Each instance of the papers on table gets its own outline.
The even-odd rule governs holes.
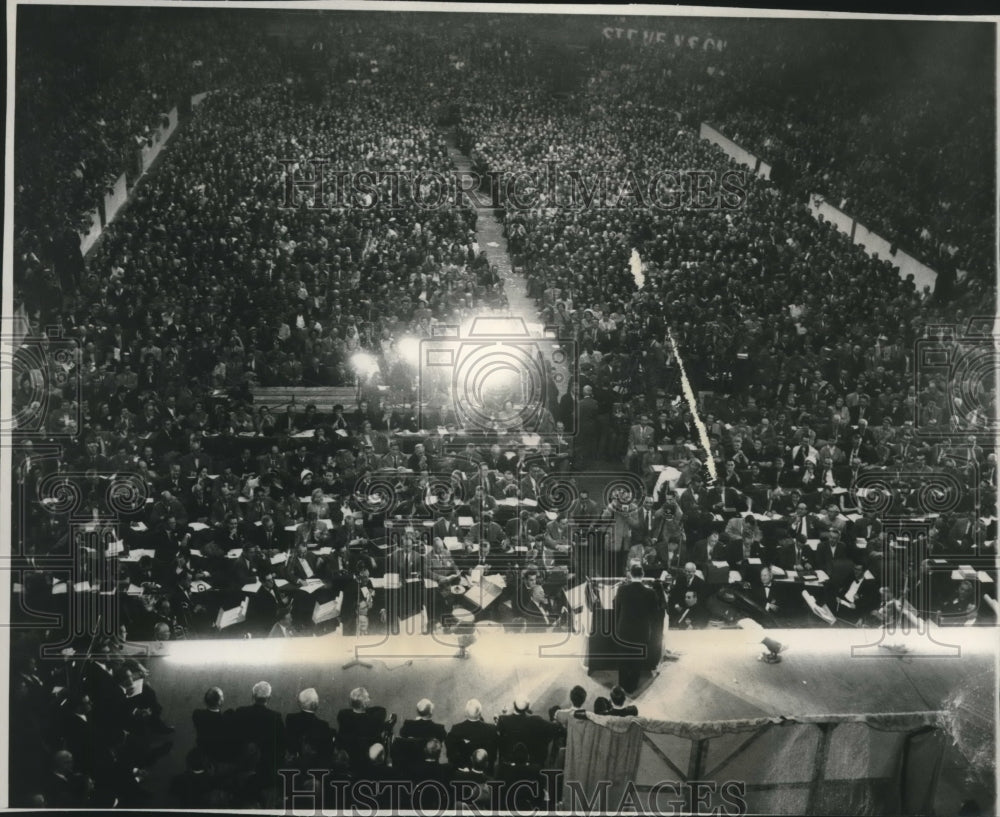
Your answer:
[[[140,532],[145,532],[149,529],[142,521],[134,523],[130,526],[133,531]]]
[[[151,558],[155,555],[155,551],[151,549],[132,549],[129,553],[119,557],[119,561],[129,563],[137,562],[144,556],[150,556]]]
[[[343,438],[347,438],[349,435],[345,429],[339,428],[335,430],[335,434]]]
[[[313,593],[322,588],[324,585],[322,580],[318,578],[309,578],[298,588],[307,593]]]
[[[731,584],[735,583],[739,583],[742,581],[742,577],[739,571],[734,570],[730,570],[728,580]]]
[[[221,630],[233,625],[245,622],[249,599],[244,598],[240,605],[229,610],[220,609],[217,616],[215,624],[216,628]]]
[[[332,546],[323,546],[325,547],[315,548],[313,551],[316,555],[321,556],[330,555],[332,552]]]
[[[752,557],[747,559],[747,563],[751,565],[761,565],[762,563],[760,558],[756,557]]]
[[[193,531],[198,532],[209,529],[210,526],[204,523],[195,521],[188,524],[188,527]]]
[[[247,584],[242,587],[242,592],[254,594],[262,587],[262,582],[259,581]],[[275,579],[275,586],[279,588],[286,586],[289,582],[284,579]]]
[[[810,548],[816,551],[820,543],[820,539],[816,538],[814,539],[807,539],[805,544]]]
[[[332,600],[323,604],[317,603],[314,607],[312,615],[312,623],[317,624],[340,616],[343,594],[341,593]]]
[[[66,582],[58,582],[52,585],[52,595],[58,595],[67,594],[68,590]]]
[[[98,589],[92,586],[89,581],[85,580],[85,581],[78,582],[73,584],[73,588],[75,592],[87,592]]]
[[[846,515],[847,519],[853,522],[858,522],[863,518],[862,514],[858,513],[851,513]]]
[[[207,592],[213,590],[212,586],[203,580],[199,580],[192,583],[191,588],[191,592],[195,594]]]
[[[469,516],[458,516],[458,525],[461,527],[467,527],[471,528],[474,524],[473,518]]]
[[[837,621],[835,617],[826,605],[820,607],[816,602],[815,598],[807,591],[803,590],[802,596],[811,611],[818,617],[828,624],[833,625]]]
[[[226,554],[226,558],[233,559],[238,559],[242,554],[242,548],[235,548],[229,550]]]
[[[712,565],[717,568],[724,568],[728,567],[728,562],[723,560],[713,560]]]
[[[126,591],[126,595],[131,596],[142,596],[144,591],[141,587],[134,584],[130,583]]]
[[[983,571],[977,571],[970,568],[967,569],[960,567],[951,572],[951,578],[956,581],[960,581],[965,580],[974,581],[978,580],[983,583],[994,583],[989,574]]]
[[[315,436],[315,430],[309,429],[295,434],[290,436],[294,439],[302,439],[311,438]]]
[[[276,554],[270,558],[270,563],[274,565],[284,564],[288,558],[288,552],[282,552]]]
[[[398,589],[400,586],[399,574],[393,573],[386,573],[384,577],[371,579],[373,587],[387,589]]]
[[[107,547],[106,554],[109,557],[118,555],[124,552],[124,542],[120,540],[116,540],[109,543]]]
[[[451,551],[456,550],[460,550],[462,547],[457,536],[447,536],[442,539],[447,549]]]
[[[772,565],[770,569],[771,569],[772,576],[776,578],[783,577],[786,575],[786,571],[780,567],[776,565]]]

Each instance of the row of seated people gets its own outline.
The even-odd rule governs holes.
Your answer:
[[[223,690],[213,686],[205,695],[205,708],[192,713],[197,737],[195,754],[188,756],[188,770],[176,779],[172,788],[175,805],[187,808],[206,807],[224,795],[212,791],[220,787],[224,792],[247,742],[268,747],[258,766],[257,796],[265,799],[269,781],[287,803],[305,795],[326,806],[348,807],[360,799],[358,784],[367,784],[364,794],[385,808],[405,808],[417,805],[411,798],[420,796],[417,786],[431,781],[437,785],[438,805],[449,808],[462,799],[482,805],[514,798],[518,807],[554,807],[560,796],[560,785],[542,772],[561,768],[568,718],[585,716],[586,691],[578,686],[571,689],[568,705],[551,705],[547,718],[532,713],[530,701],[518,695],[510,708],[487,720],[480,700],[470,698],[465,705],[465,718],[449,728],[434,719],[435,706],[427,697],[417,702],[415,717],[402,720],[396,736],[397,716],[374,704],[364,687],[351,690],[349,707],[339,711],[333,724],[319,715],[320,699],[314,688],[298,694],[299,711],[284,716],[268,707],[271,686],[262,681],[253,687],[253,705],[225,710]],[[619,687],[613,688],[609,698],[599,697],[594,704],[594,713],[608,716],[634,716],[639,713]]]

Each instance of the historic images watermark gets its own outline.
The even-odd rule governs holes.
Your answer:
[[[559,208],[574,211],[603,210],[655,210],[665,212],[723,210],[734,211],[742,208],[748,196],[748,170],[662,169],[654,172],[626,170],[569,168],[550,161],[539,168],[502,171],[455,170],[445,173],[435,170],[350,170],[334,168],[330,159],[316,158],[303,162],[292,159],[281,160],[281,195],[284,208],[390,210],[414,207],[428,211],[469,207],[525,211],[541,208]]]
[[[280,771],[287,817],[310,817],[332,814],[374,815],[384,811],[396,813],[402,810],[419,815],[465,814],[476,815],[501,813],[529,817],[547,812],[558,802],[559,810],[581,815],[618,814],[742,816],[748,813],[746,781],[714,780],[661,781],[640,786],[630,781],[616,787],[615,781],[601,780],[585,788],[579,781],[565,781],[562,770],[541,770],[535,780],[477,782],[473,780],[454,780],[447,782],[431,779],[417,782],[411,779],[332,779],[329,768],[305,771],[286,769]]]

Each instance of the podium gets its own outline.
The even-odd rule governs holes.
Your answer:
[[[645,644],[625,643],[616,636],[617,626],[614,608],[614,599],[619,587],[627,583],[623,580],[614,578],[590,578],[586,582],[585,598],[590,614],[590,627],[587,639],[587,652],[585,662],[589,675],[596,671],[618,669],[623,659],[645,655],[642,665],[644,669],[651,671],[659,665],[663,654],[663,635],[666,606],[662,605],[662,615],[651,623],[649,638]],[[663,584],[657,579],[644,579],[642,583],[656,591],[658,600],[663,598]]]

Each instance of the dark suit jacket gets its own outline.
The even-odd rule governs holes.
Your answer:
[[[518,714],[501,715],[497,722],[498,745],[501,758],[510,758],[516,743],[524,743],[528,750],[532,763],[543,764],[547,756],[550,743],[559,732],[559,726],[536,715]]]
[[[285,730],[288,749],[294,754],[301,754],[304,743],[308,743],[320,758],[327,758],[331,756],[336,732],[327,721],[318,717],[315,713],[301,711],[288,714],[285,720]]]
[[[691,608],[686,608],[676,615],[676,622],[673,626],[677,629],[702,629],[708,626],[709,618],[709,613],[702,600],[701,599]]]
[[[260,764],[257,771],[266,775],[273,775],[284,757],[286,742],[284,725],[280,713],[270,709],[266,705],[256,704],[240,707],[233,714],[236,735],[242,743],[255,743],[260,751]]]
[[[613,604],[616,633],[619,639],[627,643],[647,645],[653,631],[654,621],[658,616],[662,618],[662,611],[657,601],[655,592],[641,583],[631,581],[618,589]]]
[[[403,579],[404,553],[403,548],[398,548],[387,556],[385,571],[387,573],[394,573],[399,574]],[[425,565],[425,560],[422,554],[411,551],[409,555],[409,573],[416,573],[422,576],[426,574]]]
[[[670,591],[668,600],[672,617],[674,614],[674,605],[679,605],[683,607],[685,594],[689,587],[697,592],[699,601],[704,602],[708,592],[708,585],[703,579],[696,575],[691,581],[689,586],[686,575],[681,575],[679,579],[675,582]]]
[[[400,737],[409,738],[415,738],[425,741],[435,738],[444,743],[446,736],[446,730],[444,725],[436,723],[430,720],[420,719],[408,719],[404,721],[399,733]]]
[[[339,710],[337,718],[338,730],[337,746],[348,752],[353,768],[360,768],[368,761],[367,754],[370,747],[380,741],[387,717],[385,707],[370,707],[367,711],[361,713],[348,709]]]
[[[306,572],[301,564],[297,555],[293,554],[288,559],[285,566],[285,571],[287,578],[291,585],[295,585],[299,579],[307,579]],[[318,558],[312,553],[307,551],[305,558],[313,573],[313,578],[319,577],[320,569],[318,562]]]
[[[205,709],[193,710],[192,717],[196,734],[196,745],[203,750],[210,759],[216,762],[233,760],[235,753],[235,726],[232,709],[221,712],[215,712]]]
[[[726,560],[730,565],[734,569],[744,562],[743,547],[742,541],[735,541],[727,544],[726,549]],[[763,555],[760,543],[755,542],[751,545],[749,558],[763,558]]]
[[[466,720],[454,725],[445,739],[445,745],[449,759],[457,766],[462,766],[466,764],[475,750],[482,748],[489,754],[491,769],[495,763],[498,746],[498,737],[496,725],[480,721],[472,721]]]

